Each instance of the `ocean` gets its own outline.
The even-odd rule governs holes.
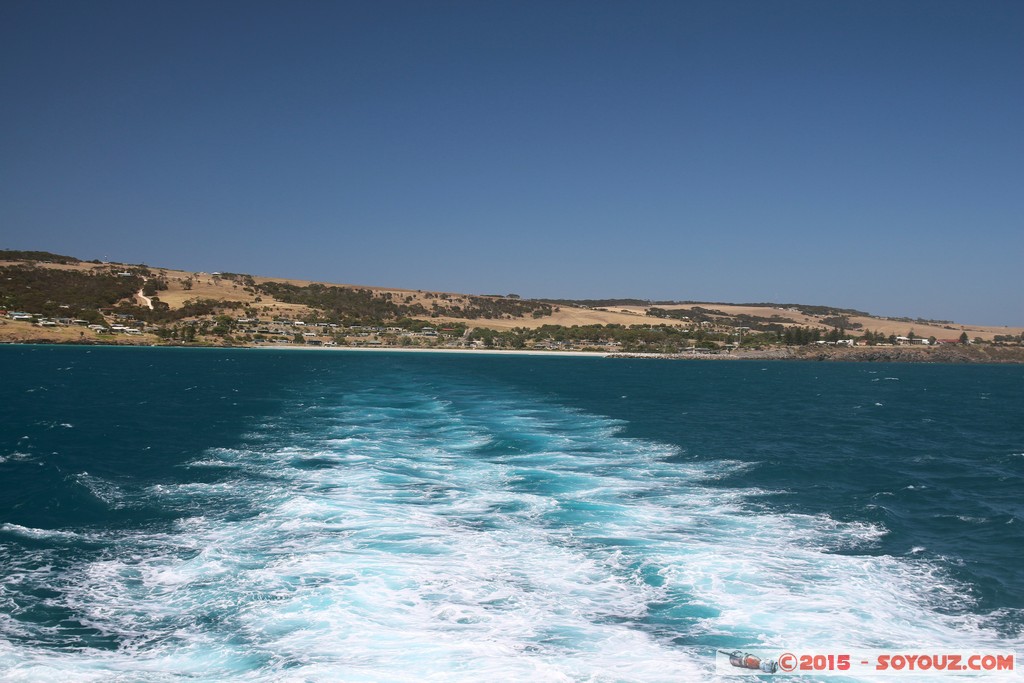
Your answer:
[[[19,681],[689,681],[714,679],[717,650],[964,649],[1024,652],[1024,367],[776,362],[700,362],[463,354],[6,346],[0,357],[0,679]]]

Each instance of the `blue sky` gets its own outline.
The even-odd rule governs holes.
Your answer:
[[[614,297],[811,303],[974,323],[1024,325],[1024,2],[930,0],[642,2],[397,2],[148,2],[8,0],[0,4],[0,248],[43,249],[90,258],[384,286],[560,298]]]

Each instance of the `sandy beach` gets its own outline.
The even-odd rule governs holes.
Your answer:
[[[576,357],[607,358],[613,354],[602,352],[545,351],[529,350],[473,349],[392,347],[384,348],[340,346],[334,347],[262,344],[246,348],[300,351],[299,350],[323,351],[327,352],[338,351],[366,352],[375,353],[426,353],[480,355],[546,356],[551,357]]]

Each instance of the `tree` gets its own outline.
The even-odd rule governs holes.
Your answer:
[[[959,338],[959,343],[964,345],[969,344],[969,338],[966,332],[962,332]]]

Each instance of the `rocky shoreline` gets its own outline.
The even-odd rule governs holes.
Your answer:
[[[1024,346],[960,345],[944,345],[935,347],[916,347],[904,346],[882,347],[786,347],[766,350],[736,351],[725,354],[612,354],[610,358],[656,358],[678,360],[798,360],[809,361],[854,362],[938,363],[957,364],[1024,364]]]

